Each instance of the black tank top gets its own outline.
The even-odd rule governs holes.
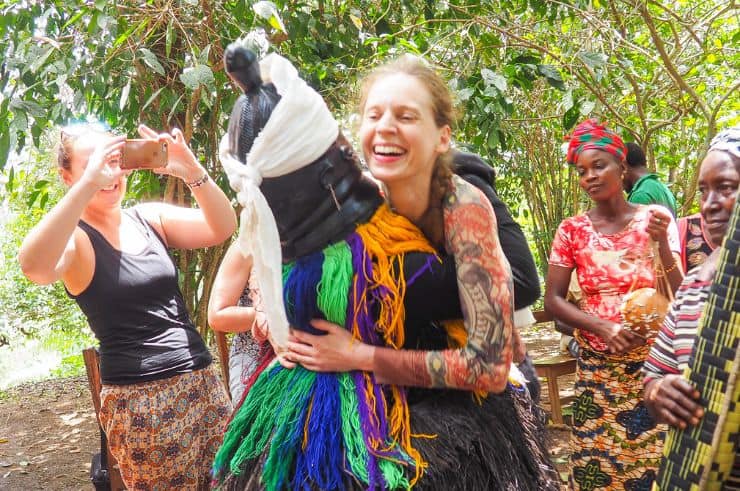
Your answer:
[[[124,218],[132,219],[147,239],[147,245],[141,253],[131,254],[117,250],[93,227],[80,220],[79,225],[89,236],[95,255],[95,268],[90,285],[79,296],[72,295],[86,316],[90,326],[100,343],[100,370],[103,383],[123,385],[167,378],[208,366],[212,360],[203,340],[190,320],[178,283],[176,266],[158,233],[134,210],[124,210]]]

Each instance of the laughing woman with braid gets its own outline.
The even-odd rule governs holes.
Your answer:
[[[494,212],[489,201],[479,189],[454,174],[450,144],[454,110],[447,84],[423,59],[408,55],[373,70],[362,84],[360,140],[367,165],[374,178],[382,184],[387,201],[395,212],[409,219],[420,228],[439,254],[455,265],[463,321],[457,324],[459,336],[455,350],[434,344],[428,328],[416,329],[407,322],[407,337],[414,340],[400,350],[357,342],[347,330],[323,320],[315,320],[313,325],[327,334],[319,335],[298,331],[294,332],[285,358],[311,370],[324,371],[362,370],[373,373],[379,382],[410,387],[409,398],[420,402],[410,407],[412,424],[425,421],[419,415],[427,405],[440,404],[447,408],[447,435],[434,426],[422,433],[437,432],[437,445],[445,450],[464,431],[473,433],[481,429],[472,426],[455,432],[454,418],[462,417],[466,404],[450,404],[451,398],[465,400],[466,395],[453,391],[425,391],[420,388],[455,389],[478,392],[498,401],[515,398],[515,405],[532,404],[529,395],[513,395],[508,384],[513,355],[512,347],[514,300],[510,267],[499,242]],[[510,446],[522,445],[536,456],[540,450],[534,442],[524,442],[525,433],[506,437],[502,434],[474,435],[495,446],[500,438],[511,438]],[[554,489],[557,485],[546,458],[540,461],[538,489]],[[408,302],[411,309],[424,309],[423,305],[436,299],[427,297]],[[495,412],[498,402],[485,408],[494,417],[517,417]],[[520,476],[519,489],[526,489],[531,479]],[[428,473],[433,475],[439,462],[432,462]],[[426,416],[438,417],[430,411]],[[436,447],[432,439],[429,449]]]
[[[420,228],[438,251],[454,254],[468,337],[466,347],[453,351],[399,351],[357,344],[350,366],[345,366],[343,353],[330,351],[331,341],[336,335],[339,347],[351,344],[348,331],[321,321],[314,322],[315,326],[329,331],[329,337],[295,332],[296,342],[289,344],[289,358],[309,368],[329,371],[355,369],[372,371],[383,380],[403,385],[434,387],[449,387],[498,393],[505,389],[513,356],[511,341],[513,322],[513,290],[509,265],[499,245],[494,214],[488,201],[477,188],[452,174],[450,144],[453,108],[446,84],[435,72],[419,59],[408,56],[373,71],[365,82],[360,106],[362,117],[360,137],[366,161],[374,178],[383,183],[386,198],[396,212],[408,218]]]
[[[588,193],[594,205],[588,212],[564,220],[560,225],[553,241],[546,286],[545,307],[556,319],[576,328],[575,336],[580,346],[576,376],[576,400],[573,406],[573,446],[570,481],[574,489],[645,489],[654,478],[660,457],[660,430],[649,416],[641,398],[640,368],[649,348],[646,340],[623,326],[620,310],[623,298],[630,290],[654,286],[656,274],[652,265],[656,250],[674,291],[683,277],[678,262],[677,229],[672,217],[663,207],[652,205],[637,205],[626,202],[622,189],[622,175],[625,170],[625,145],[617,134],[589,119],[575,128],[568,147],[567,159],[579,175],[581,188]],[[583,295],[580,309],[566,300],[571,273],[575,269]]]

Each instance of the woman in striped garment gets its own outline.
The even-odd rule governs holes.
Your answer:
[[[645,388],[644,401],[651,415],[660,422],[681,428],[698,424],[705,412],[701,404],[701,387],[694,387],[681,375],[687,366],[695,342],[698,325],[717,267],[720,249],[716,248],[704,263],[688,272],[676,295],[675,299],[643,367]],[[701,195],[701,213],[705,229],[714,244],[721,244],[726,232],[740,185],[740,125],[719,133],[714,139],[700,168],[698,185]],[[740,489],[740,463],[736,457],[732,486],[724,489]]]

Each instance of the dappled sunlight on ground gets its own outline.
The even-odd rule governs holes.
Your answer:
[[[17,490],[69,490],[92,489],[89,478],[91,455],[99,450],[99,435],[86,378],[52,380],[19,386],[2,393],[0,400],[0,489]]]
[[[555,330],[552,322],[535,325],[521,331],[522,338],[526,344],[530,355],[534,359],[546,358],[560,354],[559,347],[561,334]],[[571,431],[569,426],[549,424],[548,430],[550,457],[557,469],[564,483],[567,479],[568,461],[571,450],[570,443]],[[560,398],[573,395],[574,375],[570,374],[559,377]],[[542,382],[541,406],[546,411],[550,412],[549,397],[547,383]],[[570,413],[569,405],[564,405],[563,410],[564,420],[568,421]]]
[[[542,358],[558,354],[559,345],[561,334],[555,330],[552,322],[538,324],[521,330],[521,336],[525,343],[530,354],[534,358]]]

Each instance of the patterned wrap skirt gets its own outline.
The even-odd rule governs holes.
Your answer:
[[[211,463],[220,444],[231,409],[231,404],[213,364],[206,368],[161,380],[127,385],[104,385],[101,392],[101,408],[99,419],[108,439],[111,452],[118,462],[122,478],[129,491],[190,490],[204,490],[209,488]]]
[[[605,354],[588,349],[582,343],[577,365],[575,391],[576,398],[573,404],[573,430],[570,478],[570,488],[584,491],[599,490],[650,490],[660,464],[665,427],[654,422],[642,401],[642,385],[641,368],[650,346],[643,346],[621,356]]]

